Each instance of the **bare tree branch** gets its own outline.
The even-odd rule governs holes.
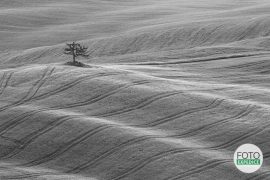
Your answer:
[[[87,49],[89,49],[85,46],[82,46],[81,44],[73,42],[74,43],[66,43],[67,47],[64,50],[64,54],[71,55],[73,56],[73,61],[75,64],[76,60],[76,57],[81,56],[86,58],[90,55],[87,54]]]

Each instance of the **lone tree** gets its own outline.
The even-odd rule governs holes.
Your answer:
[[[83,46],[78,43],[72,42],[74,43],[68,44],[70,43],[65,44],[68,46],[64,49],[64,53],[68,55],[72,55],[73,57],[73,64],[79,63],[76,61],[76,57],[80,56],[84,57],[88,57],[90,55],[87,55],[87,50],[88,48],[84,46]]]

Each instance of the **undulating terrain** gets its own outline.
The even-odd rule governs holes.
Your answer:
[[[270,16],[270,0],[87,0],[0,0],[0,179],[81,180],[174,180],[178,179],[199,180],[258,180],[270,178]],[[232,160],[235,149],[245,143],[253,143],[260,147],[264,154],[263,168],[252,174],[244,174],[237,170]],[[78,60],[90,66],[84,68],[65,65],[65,62],[72,60],[71,56],[63,54],[65,43],[75,41],[88,46],[88,58]]]

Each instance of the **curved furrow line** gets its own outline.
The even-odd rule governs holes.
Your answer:
[[[145,159],[121,173],[121,175],[111,178],[111,180],[119,180],[133,173],[138,171],[147,165],[155,161],[159,160],[163,158],[171,155],[175,155],[183,153],[189,151],[184,149],[179,148],[181,149],[174,149],[163,152],[161,152],[157,154]]]
[[[41,82],[35,87],[33,91],[30,92],[28,97],[25,97],[27,98],[23,101],[28,101],[34,97],[38,91],[47,80],[52,74],[54,72],[55,68],[54,66],[45,76]]]
[[[0,125],[0,135],[2,135],[4,134],[11,129],[20,124],[24,122],[30,117],[38,113],[49,110],[59,109],[66,108],[66,106],[62,107],[58,107],[44,108],[38,110],[34,110],[30,112],[23,113],[23,114],[16,117]],[[147,81],[137,81],[128,85],[125,85],[119,88],[118,88],[114,91],[103,94],[100,95],[95,98],[94,97],[92,102],[95,102],[116,93],[121,90],[132,86],[137,85],[148,83]],[[73,103],[76,105],[79,103]],[[70,104],[70,106],[73,106],[73,104]],[[89,101],[86,103],[90,103]]]
[[[183,91],[172,91],[170,92],[166,92],[160,93],[144,99],[131,107],[127,107],[123,109],[113,111],[106,113],[104,113],[99,115],[95,115],[93,116],[106,117],[114,115],[119,114],[120,114],[132,111],[138,109],[142,108],[158,100],[172,96],[179,94],[184,93]]]
[[[262,132],[264,130],[261,128],[259,129],[255,130],[257,131],[253,131],[246,133],[245,133],[242,135],[236,138],[231,140],[228,142],[217,146],[211,147],[208,149],[218,150],[227,148],[235,144],[244,140],[245,139],[249,138]]]
[[[145,136],[137,138],[130,140],[127,143],[123,143],[116,147],[104,153],[103,153],[95,159],[92,159],[83,164],[78,166],[67,172],[68,173],[78,173],[84,169],[92,167],[97,164],[97,162],[115,153],[119,150],[125,146],[127,146],[140,142],[150,139],[157,138],[163,138],[176,137],[179,135],[174,135],[170,136]],[[239,141],[249,137],[255,134],[255,133],[247,133],[249,134],[244,134],[244,135],[235,139],[236,140],[229,141],[221,145],[216,146],[212,147],[196,148],[184,148],[176,149],[176,151],[180,151],[184,152],[197,150],[204,149],[219,150],[217,149],[225,148],[232,145]],[[139,170],[146,165],[150,163],[163,157],[165,156],[162,156],[158,157],[154,156],[154,157],[149,158],[149,160],[147,159],[139,164],[127,170],[122,174],[112,179],[116,180],[120,179],[135,172]],[[258,131],[255,132],[257,133],[262,131],[258,130]]]
[[[4,72],[0,82],[0,87],[2,87],[4,81],[7,74],[7,72]]]
[[[148,137],[143,137],[142,140],[146,140],[150,138],[164,138],[166,137],[155,136],[157,137],[150,136]],[[117,149],[119,149],[118,147]],[[171,137],[172,137],[172,136],[171,135]],[[175,136],[174,135],[174,137],[175,137]],[[140,139],[141,139],[141,138],[140,137]],[[213,147],[212,146],[212,148],[213,148]]]
[[[91,167],[95,165],[103,159],[115,153],[122,148],[126,147],[127,146],[154,138],[163,138],[174,137],[178,135],[168,136],[154,136],[150,135],[148,136],[144,136],[135,138],[127,141],[111,149],[104,152],[90,160],[68,171],[67,173],[77,173],[83,170],[84,169]],[[71,141],[76,141],[74,142],[68,143],[66,144],[71,144],[59,149],[52,153],[41,158],[25,164],[24,165],[32,166],[40,164],[48,161],[53,159],[59,155],[60,155],[80,142],[85,139],[85,135],[82,135],[82,137],[76,138]],[[196,148],[199,149],[212,149],[223,148],[223,146],[230,144],[231,141],[228,142],[221,145],[207,148]],[[107,125],[103,126],[100,126],[98,132],[104,130],[103,129],[103,128],[107,129],[108,127],[112,127],[113,125]],[[247,137],[246,133],[245,136],[242,136],[232,141],[235,143],[237,139],[238,142],[240,138],[247,138]],[[190,149],[186,148],[185,149],[181,149],[186,151],[189,150],[195,150],[197,149],[188,148]],[[94,129],[94,134],[98,133]],[[79,142],[77,142],[77,139],[79,139]],[[94,135],[93,134],[89,134],[92,135]],[[250,136],[250,134],[247,135]]]
[[[266,152],[268,153],[264,153],[263,157],[265,158],[263,159],[266,159],[270,157],[270,152]]]
[[[77,173],[82,170],[89,167],[94,165],[100,160],[105,158],[114,153],[118,150],[125,146],[130,145],[134,143],[138,143],[138,142],[153,138],[164,138],[166,137],[156,136],[142,136],[144,137],[140,137],[130,140],[129,140],[116,147],[105,152],[93,159],[92,159],[86,163],[75,168],[69,171],[68,173]],[[189,149],[185,148],[187,149],[182,149],[182,151],[195,150],[193,149]],[[36,165],[36,162],[35,164],[31,163],[31,167],[32,165]],[[43,162],[39,160],[39,164]],[[223,145],[224,147],[224,144],[228,144],[229,143],[224,143]],[[217,146],[215,147],[220,147],[221,145]],[[204,149],[206,148],[201,148]],[[60,153],[55,153],[58,154]],[[132,172],[128,173],[129,174]],[[243,138],[242,136],[241,138]],[[237,139],[239,139],[238,137]],[[72,144],[74,144],[73,142]],[[50,155],[49,157],[51,157]],[[213,150],[213,147],[212,148]]]
[[[265,61],[261,61],[257,62],[253,62],[241,64],[227,67],[225,68],[233,69],[248,68],[252,67],[253,68],[255,66],[260,65],[264,65],[265,63]]]
[[[204,125],[200,127],[189,130],[186,132],[182,133],[181,137],[191,137],[197,135],[202,132],[216,126],[230,122],[241,118],[248,115],[248,114],[252,112],[253,108],[250,108],[255,106],[248,105],[246,108],[237,114],[231,117],[225,118],[209,124]]]
[[[2,107],[0,107],[0,111],[3,111],[11,107],[17,106],[22,104],[26,101],[32,98],[37,92],[40,88],[46,81],[49,76],[53,73],[54,68],[51,69],[51,71],[49,71],[50,67],[47,67],[41,78],[42,79],[40,79],[36,82],[34,84],[28,91],[26,95],[23,98],[18,101]]]
[[[0,135],[0,138],[4,139],[13,143],[16,145],[19,145],[20,143],[18,140],[8,137]]]
[[[98,154],[98,155],[82,164],[77,166],[72,169],[66,172],[69,173],[78,173],[83,170],[87,168],[93,167],[94,166],[99,162],[107,157],[108,157],[118,152],[119,150],[129,146],[132,145],[145,141],[150,139],[157,138],[163,138],[162,136],[154,135],[144,135],[146,136],[142,136],[131,139],[124,142],[110,149]]]
[[[11,119],[0,125],[0,136],[4,134],[8,131],[20,124],[26,121],[32,116],[33,116],[38,113],[43,111],[50,110],[49,108],[42,108],[42,109],[30,111],[31,112],[27,112],[20,115]]]
[[[174,138],[181,137],[181,133],[180,135],[170,135],[166,136],[158,135],[150,135],[142,136],[131,139],[116,146],[106,151],[101,153],[95,157],[76,167],[66,172],[69,173],[78,173],[83,170],[87,168],[90,168],[96,165],[97,165],[97,163],[106,158],[118,152],[119,150],[129,146],[132,145],[151,139],[155,139],[170,138]],[[235,139],[219,145],[218,146],[214,146],[199,148],[193,149],[195,148],[185,148],[185,150],[198,150],[202,149],[207,150],[207,149],[212,150],[217,150],[222,148],[226,148],[234,144],[251,136],[256,134],[257,133],[262,131],[260,130],[258,130],[258,131],[250,133],[247,133]]]
[[[2,94],[3,88],[3,84],[5,80],[5,78],[7,74],[7,72],[4,72],[0,82],[0,94]]]
[[[1,88],[0,93],[0,97],[4,92],[5,90],[8,85],[9,82],[11,78],[14,73],[15,72],[10,72],[9,74],[7,73],[5,72],[3,76],[3,79],[1,81],[1,85],[0,86]],[[7,75],[8,74],[8,76],[9,77],[5,78]]]
[[[82,81],[88,78],[93,78],[105,76],[114,75],[120,74],[118,73],[114,73],[110,74],[100,73],[99,75],[91,76],[86,76],[78,79],[72,82],[58,88],[49,92],[44,93],[37,96],[35,96],[40,87],[38,88],[30,98],[27,98],[32,91],[32,88],[33,90],[34,86],[37,86],[38,83],[34,83],[37,84],[33,86],[28,92],[27,95],[20,100],[16,102],[6,106],[0,108],[0,112],[12,107],[20,105],[30,101],[37,100],[39,100],[50,96],[68,89],[76,85]]]
[[[132,145],[151,139],[160,139],[165,138],[176,137],[179,135],[170,135],[166,136],[158,135],[144,135],[146,136],[142,136],[131,139],[124,142],[106,151],[101,153],[93,158],[80,165],[79,165],[68,171],[65,173],[78,173],[83,170],[87,168],[90,168],[96,165],[97,165],[97,163],[106,158],[118,152],[119,150],[129,146]],[[181,150],[193,150],[195,149],[189,148],[184,148]],[[200,149],[199,147],[198,149]]]
[[[11,78],[14,73],[15,72],[10,72],[4,83],[4,85],[1,90],[0,95],[2,95],[8,85],[9,82]]]
[[[0,135],[6,134],[5,133],[19,124],[24,122],[29,116],[28,117],[27,115],[22,117],[11,119],[13,120],[7,121],[4,123],[0,125]]]
[[[263,172],[259,174],[258,174],[246,179],[247,180],[261,180],[267,178],[269,179],[270,175],[270,171],[266,171],[264,172]]]
[[[71,118],[67,116],[64,117],[62,117],[52,122],[51,122],[45,126],[31,133],[25,137],[19,140],[16,140],[20,143],[18,147],[11,151],[7,154],[6,155],[1,157],[1,159],[4,159],[11,158],[18,154],[22,151],[35,140],[39,137],[50,131],[55,128],[59,126]]]
[[[29,117],[34,115],[38,113],[44,111],[51,110],[53,109],[47,108],[42,108],[44,109],[34,110],[30,112],[27,112],[14,118],[15,119],[12,119],[0,125],[0,135],[2,135],[9,130],[21,123],[28,119]],[[103,97],[108,96],[106,95],[102,96],[100,97]],[[136,125],[131,125],[134,126],[138,126]],[[100,99],[99,97],[98,100]],[[96,98],[95,100],[97,100]]]
[[[264,128],[258,128],[257,130],[246,133],[243,133],[245,134],[239,136],[236,138],[222,144],[215,146],[206,147],[202,148],[197,148],[199,149],[218,150],[227,148],[241,141],[243,141],[243,140],[251,137],[262,132],[264,130],[268,128],[266,127],[262,127]]]
[[[119,92],[120,91],[136,85],[140,85],[149,83],[151,82],[144,80],[140,80],[142,81],[136,81],[129,84],[126,84],[119,87],[113,90],[111,90],[103,94],[98,95],[94,97],[81,102],[78,102],[65,105],[61,106],[56,106],[51,108],[61,109],[68,108],[70,108],[77,107],[91,104],[97,102],[110,96]]]
[[[202,111],[209,110],[215,108],[221,104],[224,100],[222,99],[215,99],[215,100],[211,102],[211,103],[207,105],[202,107],[198,107],[189,109],[182,112],[167,116],[168,117],[161,118],[157,120],[143,124],[137,125],[135,126],[139,127],[152,127],[163,124],[176,119],[179,118],[183,117],[190,114]]]
[[[39,59],[43,56],[47,54],[49,52],[46,50],[44,51],[42,53],[42,51],[38,54],[37,54],[30,59],[28,59],[32,62],[37,59]]]
[[[4,134],[8,131],[20,124],[28,120],[29,118],[30,117],[42,111],[33,110],[35,111],[33,111],[24,113],[12,119],[11,119],[0,125],[0,135],[3,135]]]
[[[26,98],[27,100],[29,95],[30,97],[32,92],[32,95],[34,91],[38,88],[39,88],[40,84],[43,84],[43,81],[46,80],[47,74],[49,74],[50,67],[47,67],[43,73],[42,77],[34,83],[32,87],[29,89],[27,93],[23,98],[13,104],[15,104],[20,103],[24,101],[25,101]]]
[[[23,113],[23,114],[16,117],[7,121],[4,123],[0,125],[0,135],[3,135],[4,134],[11,129],[24,122],[30,118],[28,117],[32,117],[31,116],[36,114],[40,112],[41,111],[35,110],[34,111]]]
[[[18,125],[28,120],[28,117],[30,117],[29,115],[25,115],[27,116],[15,118],[2,124],[1,126],[0,124],[0,136],[2,136],[7,132]],[[19,141],[18,140],[17,144],[21,145],[21,142]]]
[[[213,160],[200,165],[190,169],[190,170],[185,171],[178,174],[172,177],[168,178],[165,179],[168,180],[175,180],[184,179],[195,174],[202,173],[200,172],[206,171],[210,169],[214,168],[220,165],[231,162],[231,160],[221,159],[223,160],[217,159],[215,160]]]
[[[35,110],[33,111],[24,113],[24,114],[17,117],[13,119],[8,121],[0,126],[0,135],[2,135],[4,134],[11,129],[24,122],[31,116],[32,116],[38,113],[43,111],[50,110],[49,108],[45,109]],[[127,88],[131,86],[136,85],[148,83],[147,81],[138,81],[129,85],[125,85],[125,87],[122,87],[113,92],[115,93],[119,90],[124,89],[122,88]],[[106,96],[112,94],[110,93],[109,93],[105,95],[101,95],[98,99],[94,99],[95,101],[101,99],[101,98],[105,98]]]
[[[129,84],[123,85],[113,90],[111,90],[103,94],[101,94],[87,100],[81,102],[77,102],[69,104],[58,106],[56,106],[45,108],[40,109],[31,111],[32,112],[27,112],[22,115],[27,114],[34,115],[30,113],[36,113],[49,110],[56,110],[68,108],[71,108],[79,106],[89,105],[89,104],[97,102],[105,98],[117,93],[122,90],[136,85],[140,85],[149,83],[151,82],[144,80],[140,80],[142,81],[136,81]],[[72,84],[73,87],[76,84]],[[77,79],[76,82],[77,84]],[[98,77],[100,77],[99,75]],[[94,78],[93,76],[92,78]],[[80,80],[82,80],[81,78]],[[60,88],[62,88],[61,86]]]
[[[65,145],[46,155],[42,157],[31,161],[21,165],[23,166],[27,166],[29,167],[39,165],[46,162],[50,161],[56,158],[69,150],[75,146],[79,144],[87,139],[92,136],[98,133],[111,127],[113,127],[113,125],[102,125],[98,127],[90,130],[86,132],[71,140]]]
[[[97,73],[99,74],[91,75],[87,75],[83,77],[81,77],[71,82],[66,84],[51,91],[47,92],[44,93],[37,96],[31,99],[34,100],[40,100],[51,96],[64,91],[73,87],[85,80],[87,79],[91,79],[101,77],[114,75],[118,75],[121,73]]]
[[[0,134],[4,134],[4,133],[17,125],[21,123],[29,117],[40,112],[50,110],[57,109],[55,108],[41,108],[43,109],[36,110],[30,111],[32,112],[27,112],[14,118],[14,119],[8,121],[1,125],[0,126]],[[90,77],[88,75],[87,77],[78,79],[74,82],[70,83],[58,88],[52,92],[54,93],[54,94],[69,88],[76,85],[77,84],[86,78]],[[37,98],[41,99],[40,97],[44,98],[44,96],[42,95],[51,95],[52,91],[51,91],[40,95],[35,97],[32,99],[36,99],[36,97],[39,97]],[[102,76],[107,75],[112,75],[110,74],[102,74]],[[100,75],[98,76],[94,76],[96,77],[100,77]],[[94,77],[92,76],[91,76],[92,78]],[[3,131],[5,132],[2,132]]]
[[[153,135],[137,137],[133,139],[127,141],[113,148],[102,153],[96,157],[92,159],[91,159],[84,163],[68,171],[67,173],[77,173],[87,168],[89,168],[96,164],[101,160],[111,155],[112,155],[122,148],[123,148],[130,145],[135,144],[140,142],[145,141],[149,139],[158,138],[181,137],[181,133],[180,135],[176,135],[160,136],[155,136]]]
[[[40,173],[26,173],[19,175],[2,176],[0,174],[0,179],[6,180],[17,179],[21,179],[36,178],[42,176],[55,175],[53,176],[58,175],[62,175],[59,173],[46,172],[42,172]]]
[[[30,112],[27,112],[13,119],[8,121],[5,123],[1,125],[0,126],[0,133],[1,131],[0,135],[3,134],[12,128],[21,123],[25,120],[31,116],[32,116],[40,112],[48,110],[52,110],[49,108],[43,108],[45,109],[34,110]],[[105,94],[104,96],[102,95],[98,98],[97,98],[93,100],[98,100],[102,97],[104,97],[108,95],[109,94]],[[185,133],[180,136],[184,137],[187,133]],[[138,126],[136,125],[131,125],[134,126]],[[76,104],[78,103],[73,103]],[[175,115],[171,116],[172,117]],[[214,122],[213,125],[215,124]],[[135,82],[134,84],[136,84]]]
[[[3,124],[0,125],[0,134],[2,134],[5,132],[1,132],[5,130],[7,130],[6,131],[14,127],[18,124],[22,122],[23,120],[24,119],[29,118],[31,116],[43,111],[52,110],[57,109],[55,108],[43,108],[41,109],[35,110],[28,112],[22,114],[8,121]],[[52,92],[55,93],[62,91],[63,89],[71,87],[71,85],[74,86],[78,83],[87,78],[89,78],[89,76],[88,76],[78,79],[77,80],[60,87],[55,90],[54,90],[50,92],[45,93],[35,97],[34,99],[41,97],[43,98],[44,96],[42,95],[50,95],[48,94]],[[99,76],[94,76],[97,77],[101,77]],[[93,77],[92,75],[91,77]]]

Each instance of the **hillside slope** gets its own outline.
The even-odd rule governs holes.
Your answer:
[[[249,180],[266,179],[270,177],[269,127],[270,107],[270,62],[269,58],[270,32],[269,10],[270,4],[267,0],[222,0],[217,2],[202,0],[193,3],[187,0],[170,0],[165,2],[161,0],[138,1],[104,0],[80,0],[75,2],[70,0],[59,1],[55,0],[5,0],[0,2],[0,106],[0,179],[61,179],[106,180],[135,179],[139,180],[212,179],[232,179]],[[264,154],[264,163],[260,170],[252,174],[243,174],[235,168],[232,160],[235,149],[245,143],[253,143],[260,147]],[[82,68],[64,65],[71,57],[63,54],[64,43],[75,40],[88,46],[89,58],[79,60],[90,66]]]

